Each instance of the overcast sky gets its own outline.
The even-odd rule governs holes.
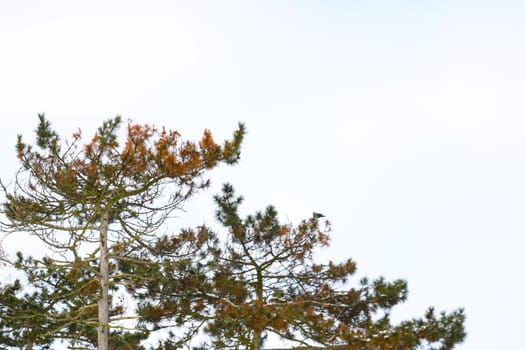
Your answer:
[[[248,131],[240,165],[213,172],[214,187],[191,202],[180,216],[181,225],[214,224],[211,197],[225,181],[231,182],[246,199],[247,213],[274,203],[284,220],[296,222],[319,210],[333,223],[333,244],[321,258],[339,260],[352,257],[357,261],[360,275],[408,279],[410,299],[393,314],[399,319],[421,315],[431,305],[451,311],[458,307],[466,307],[468,338],[459,350],[516,349],[521,346],[525,314],[524,250],[525,213],[525,106],[525,1],[360,1],[93,1],[0,1],[0,179],[11,180],[17,168],[14,146],[18,132],[31,140],[38,113],[44,112],[62,134],[70,134],[80,128],[90,136],[104,119],[118,115],[137,122],[178,129],[187,139],[196,139],[206,127],[212,130],[218,139],[228,138],[239,120],[246,123]],[[10,242],[18,249],[30,249],[30,242]]]

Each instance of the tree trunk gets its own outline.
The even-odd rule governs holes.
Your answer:
[[[259,332],[257,332],[254,334],[252,346],[252,350],[261,350],[261,333]]]
[[[109,285],[109,273],[108,250],[108,237],[109,215],[108,211],[105,211],[102,215],[100,226],[100,275],[99,277],[101,289],[101,293],[98,305],[98,350],[109,350]]]
[[[33,340],[28,340],[28,343],[26,345],[25,350],[32,350],[33,348]]]
[[[257,266],[257,274],[256,295],[257,299],[256,304],[256,312],[258,313],[257,317],[260,321],[263,319],[264,309],[263,282],[262,271],[260,267],[261,266]],[[252,344],[252,350],[261,350],[262,342],[262,331],[266,328],[266,324],[258,324],[254,330],[254,334]]]

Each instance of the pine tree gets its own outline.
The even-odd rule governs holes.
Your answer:
[[[215,234],[204,228],[200,229],[202,241],[206,240],[204,253],[191,260],[181,269],[158,272],[158,284],[145,284],[143,299],[150,302],[143,304],[143,309],[156,313],[149,321],[156,323],[188,315],[204,329],[209,338],[200,349],[261,349],[267,336],[272,334],[295,345],[294,349],[339,349],[354,350],[383,349],[402,350],[431,349],[450,350],[464,339],[464,315],[461,309],[448,313],[436,314],[431,307],[422,318],[408,320],[395,325],[388,316],[392,308],[407,299],[407,283],[403,280],[386,281],[383,277],[373,280],[363,279],[354,287],[348,287],[356,270],[356,263],[350,259],[341,263],[317,263],[314,254],[330,243],[330,222],[315,215],[295,226],[279,223],[277,211],[271,206],[243,219],[238,212],[243,199],[236,196],[231,185],[225,185],[222,194],[216,197],[218,221],[226,228],[226,238],[219,243]],[[178,348],[168,339],[158,349],[173,349]]]
[[[238,161],[245,127],[240,124],[231,141],[225,141],[222,146],[214,142],[211,132],[206,130],[200,142],[183,142],[178,132],[145,125],[129,124],[123,144],[119,144],[118,131],[121,124],[121,117],[106,120],[87,144],[81,145],[82,137],[80,131],[74,134],[71,140],[63,142],[43,115],[39,115],[39,124],[36,130],[36,147],[25,143],[19,134],[16,146],[17,155],[22,164],[12,188],[2,185],[6,199],[2,209],[7,221],[2,224],[4,232],[29,232],[45,243],[56,254],[39,259],[19,257],[16,263],[28,273],[30,283],[37,284],[38,290],[33,302],[30,297],[17,298],[18,284],[4,287],[3,291],[14,298],[11,310],[19,310],[15,303],[29,301],[31,312],[41,315],[51,306],[40,300],[50,292],[61,304],[57,316],[57,322],[48,324],[49,331],[38,335],[32,342],[47,343],[49,336],[60,338],[65,330],[82,333],[85,338],[96,338],[98,350],[109,350],[110,333],[119,334],[120,330],[113,327],[114,321],[123,318],[111,308],[121,306],[111,300],[111,291],[119,288],[119,284],[130,279],[119,271],[119,264],[125,263],[133,252],[147,247],[167,218],[198,190],[208,186],[209,181],[203,177],[204,173],[222,163],[233,164]],[[79,339],[71,339],[72,346]]]

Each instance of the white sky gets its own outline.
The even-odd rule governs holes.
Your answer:
[[[102,121],[119,114],[125,118],[180,130],[188,138],[197,138],[204,128],[210,128],[220,140],[229,136],[239,121],[244,121],[249,129],[240,165],[213,173],[215,187],[187,205],[188,214],[181,214],[181,226],[213,221],[212,196],[224,181],[230,181],[246,199],[247,211],[274,204],[283,217],[294,221],[311,216],[312,210],[323,212],[334,225],[333,245],[323,257],[338,260],[351,256],[358,262],[360,274],[409,279],[409,301],[394,314],[400,318],[423,314],[427,306],[450,310],[462,306],[466,308],[468,338],[460,350],[515,349],[523,345],[522,330],[525,320],[523,266],[525,191],[525,108],[523,102],[525,78],[525,1],[349,1],[16,1],[0,0],[0,139],[1,179],[12,179],[17,168],[14,147],[17,132],[31,139],[38,113],[43,111],[61,133],[70,134],[80,126],[89,136]],[[30,249],[27,240],[15,249]]]

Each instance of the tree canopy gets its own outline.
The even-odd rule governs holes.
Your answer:
[[[199,326],[208,339],[201,344],[201,349],[261,349],[267,336],[272,336],[293,344],[293,348],[312,349],[346,349],[350,350],[383,349],[409,350],[424,349],[450,350],[464,339],[464,315],[461,309],[448,313],[436,314],[433,308],[429,308],[423,317],[393,324],[390,319],[390,312],[393,307],[406,300],[408,291],[406,280],[387,281],[381,277],[373,280],[363,279],[353,287],[349,287],[356,270],[356,263],[350,259],[340,263],[316,261],[316,254],[330,243],[331,224],[316,214],[296,225],[280,223],[276,209],[272,206],[242,218],[238,212],[243,198],[236,196],[231,185],[225,184],[222,194],[216,196],[217,218],[226,232],[213,233],[206,227],[199,228],[200,241],[204,242],[198,254],[184,264],[176,264],[169,258],[152,274],[157,276],[154,280],[142,281],[134,287],[140,292],[143,321],[159,328],[185,325],[190,318],[195,326],[191,335],[196,335]],[[168,337],[157,349],[176,349],[179,344]],[[178,248],[164,240],[159,244],[165,249]]]
[[[179,132],[147,125],[128,124],[126,137],[120,145],[118,131],[122,123],[119,117],[105,121],[88,143],[81,145],[82,136],[80,131],[73,134],[72,138],[63,142],[48,120],[41,114],[36,132],[36,146],[25,143],[20,134],[16,145],[17,155],[22,165],[12,189],[2,184],[6,199],[2,211],[7,219],[3,224],[3,230],[11,232],[27,231],[40,239],[59,256],[25,260],[21,258],[14,264],[27,270],[30,283],[47,284],[61,301],[59,323],[53,323],[58,333],[61,327],[77,325],[82,330],[81,334],[88,334],[93,326],[97,328],[98,349],[108,349],[110,330],[112,326],[110,289],[117,290],[119,280],[118,265],[132,250],[146,247],[156,236],[157,231],[172,212],[177,209],[198,190],[207,187],[210,181],[202,175],[220,163],[234,164],[238,161],[245,128],[241,123],[231,139],[220,145],[215,142],[210,131],[206,130],[199,142],[183,141]],[[90,295],[77,303],[79,293]],[[72,290],[65,290],[69,279]],[[42,335],[44,343],[47,335]]]
[[[465,338],[463,309],[438,313],[431,307],[420,317],[396,323],[391,320],[391,310],[408,298],[407,282],[401,279],[389,281],[382,277],[356,281],[356,262],[351,259],[339,262],[319,258],[330,243],[332,227],[324,215],[316,213],[296,224],[280,221],[276,208],[269,206],[250,215],[241,216],[242,197],[236,194],[231,184],[226,184],[214,198],[219,229],[204,225],[175,232],[166,226],[167,219],[198,191],[210,185],[206,173],[220,164],[234,164],[238,162],[245,129],[241,123],[231,139],[218,144],[207,129],[198,142],[183,141],[179,132],[147,125],[128,124],[123,137],[118,133],[122,123],[120,116],[106,121],[84,145],[81,131],[74,133],[70,139],[62,140],[45,117],[40,114],[35,145],[26,143],[19,135],[16,147],[21,166],[12,185],[0,184],[4,194],[2,231],[7,234],[28,232],[46,245],[49,251],[41,257],[26,256],[21,252],[1,259],[17,270],[19,278],[0,284],[0,345],[12,349],[48,349],[63,341],[70,349],[129,350],[210,349],[263,349],[269,338],[278,339],[294,349],[401,350],[451,350]]]

